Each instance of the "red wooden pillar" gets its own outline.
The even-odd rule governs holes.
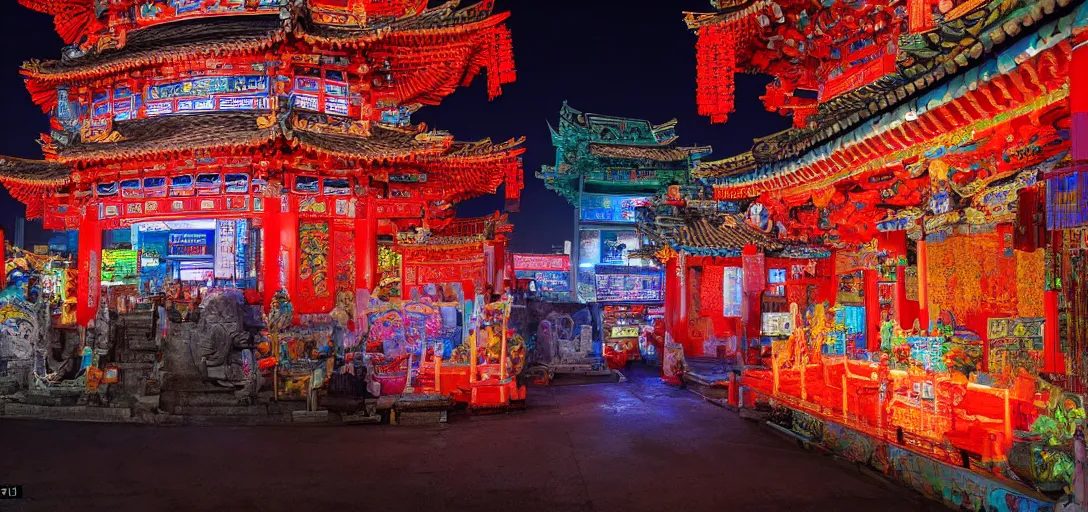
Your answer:
[[[265,311],[269,311],[275,294],[280,290],[283,285],[281,281],[280,264],[281,246],[280,238],[281,198],[267,198],[265,202],[262,227],[263,235],[262,239],[263,245],[263,299]]]
[[[1051,373],[1065,373],[1066,369],[1063,352],[1060,345],[1059,314],[1059,296],[1060,290],[1046,289],[1044,295],[1044,371]],[[1062,236],[1060,231],[1049,232],[1049,242],[1046,249],[1052,252],[1053,257],[1060,260],[1064,250],[1062,243]],[[1063,263],[1058,263],[1059,267]]]
[[[358,263],[356,288],[365,289],[373,293],[378,285],[378,272],[377,215],[375,198],[366,198],[356,220],[356,256]]]
[[[864,278],[866,325],[865,338],[867,342],[866,349],[870,352],[879,352],[880,348],[880,342],[879,335],[881,326],[879,293],[878,286],[880,276],[877,270],[868,269],[863,271]]]
[[[679,256],[671,258],[667,263],[665,270],[665,323],[666,331],[675,342],[679,342],[678,335],[678,330],[681,296]]]
[[[690,281],[691,277],[690,267],[688,259],[682,252],[678,257],[678,267],[680,275],[678,286],[678,302],[679,304],[676,328],[673,335],[676,341],[682,344],[685,348],[685,354],[690,355],[694,354],[689,328],[689,291],[692,285]],[[697,353],[702,354],[700,349]]]
[[[282,284],[292,301],[298,300],[297,292],[298,260],[299,219],[298,212],[297,197],[288,195],[281,205],[279,224],[279,241],[280,251],[279,255],[280,267],[283,271]],[[296,305],[294,322],[297,324],[299,320],[299,309]]]
[[[87,208],[80,222],[77,258],[79,267],[79,279],[77,289],[77,322],[84,327],[97,315],[100,301],[101,281],[101,269],[102,231],[97,215],[97,208]]]
[[[930,315],[928,307],[928,258],[926,244],[924,237],[917,242],[918,285],[919,313],[919,318],[920,328],[924,331],[928,331],[930,323]]]

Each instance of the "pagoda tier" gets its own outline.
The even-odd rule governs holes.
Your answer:
[[[472,143],[455,142],[447,133],[425,131],[423,127],[399,128],[376,126],[369,137],[355,137],[314,131],[317,126],[305,123],[305,115],[295,113],[280,123],[270,114],[233,113],[179,116],[118,122],[107,142],[47,145],[53,155],[49,161],[4,160],[0,181],[28,206],[28,218],[44,215],[47,229],[72,229],[78,221],[78,206],[95,203],[99,186],[111,191],[120,182],[122,200],[126,183],[148,182],[178,176],[226,173],[226,169],[261,180],[286,184],[290,175],[350,179],[352,195],[380,198],[402,206],[388,218],[414,219],[416,226],[440,227],[452,214],[452,203],[494,192],[505,182],[509,196],[516,196],[521,188],[521,139],[495,144],[488,140]],[[118,210],[117,220],[132,223],[167,214],[167,210],[127,207]],[[184,208],[176,214],[194,213]],[[139,191],[131,199],[144,197]]]
[[[169,88],[208,88],[207,95],[230,94],[265,98],[278,95],[302,107],[369,122],[404,123],[417,105],[433,105],[460,86],[469,84],[482,69],[487,68],[491,98],[501,94],[501,86],[515,79],[509,34],[501,23],[505,16],[492,16],[470,26],[457,26],[396,32],[380,31],[363,38],[343,34],[338,42],[323,38],[311,44],[298,28],[288,31],[274,15],[205,19],[169,24],[138,31],[126,47],[69,60],[25,63],[23,72],[33,99],[47,112],[56,112],[59,117],[86,110],[100,101],[125,102],[123,116],[151,116],[182,112],[162,105],[163,93],[175,97],[187,96]],[[271,108],[270,98],[191,107],[196,110]],[[210,78],[244,76],[249,84],[209,84]]]
[[[559,130],[551,129],[552,140],[557,152],[555,166],[545,166],[536,176],[545,180],[546,187],[575,203],[582,183],[603,192],[656,192],[668,185],[686,183],[690,169],[694,163],[711,152],[711,147],[683,147],[676,145],[675,120],[658,125],[642,120],[582,113],[564,103],[560,113]]]
[[[772,136],[773,150],[785,150],[787,159],[827,138],[840,133],[890,106],[976,63],[993,49],[1021,36],[1025,28],[1059,16],[1073,0],[983,2],[964,0],[937,2],[932,0],[832,2],[819,6],[803,1],[713,2],[719,12],[706,14],[686,13],[687,25],[698,33],[698,100],[700,112],[716,122],[724,122],[733,110],[734,75],[739,72],[769,74],[775,78],[763,99],[768,110],[794,115],[794,125],[807,133]]]

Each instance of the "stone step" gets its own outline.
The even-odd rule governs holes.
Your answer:
[[[154,364],[157,359],[157,354],[154,352],[144,352],[122,351],[119,353],[120,364]]]
[[[219,407],[230,407],[238,405],[239,398],[235,396],[233,392],[227,393],[217,393],[179,392],[165,392],[163,401],[173,406]],[[258,399],[256,406],[258,405],[267,407],[269,401]]]
[[[149,362],[122,362],[112,363],[116,366],[121,370],[145,371],[149,371],[154,369],[154,361]]]
[[[66,406],[47,406],[17,403],[7,403],[4,408],[4,418],[39,419],[66,421],[101,422],[126,422],[132,420],[132,412],[131,408],[113,407]]]
[[[391,418],[391,423],[400,426],[410,426],[433,425],[447,422],[447,411],[443,410],[441,411],[409,411],[405,412],[393,411]]]
[[[184,406],[178,405],[173,408],[172,413],[176,415],[189,416],[269,416],[268,405],[255,405],[245,406],[241,405],[229,406]]]
[[[190,415],[184,416],[170,415],[168,420],[161,422],[167,424],[199,426],[261,426],[290,424],[292,421],[290,415],[241,415],[237,416],[225,415]]]

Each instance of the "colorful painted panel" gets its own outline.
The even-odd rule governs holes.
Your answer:
[[[761,326],[761,334],[767,336],[787,336],[793,333],[794,327],[794,321],[793,314],[788,312],[781,313],[766,312],[762,313]]]
[[[331,295],[329,287],[329,271],[330,243],[329,224],[325,222],[300,222],[299,227],[299,247],[298,290],[301,304],[315,303],[319,298],[321,304],[329,303],[328,299]],[[314,304],[316,310],[323,311],[330,308],[319,308]]]
[[[1043,330],[1046,318],[990,318],[987,327],[987,338],[989,342],[989,368],[991,373],[1003,373],[1022,368],[1034,374],[1043,366]]]
[[[334,234],[333,248],[335,256],[336,282],[336,287],[338,294],[344,292],[353,293],[355,290],[356,272],[356,267],[354,235],[353,231],[341,230],[336,230]]]
[[[943,372],[947,370],[945,359],[946,347],[944,337],[928,337],[918,336],[916,337],[909,337],[905,340],[910,349],[910,358],[913,363],[928,371]]]
[[[136,284],[138,277],[138,251],[132,250],[102,250],[102,281],[106,283],[115,285],[124,284]]]
[[[1044,251],[1025,252],[1013,249],[1012,232],[996,232],[951,236],[940,241],[934,240],[927,244],[928,260],[929,308],[931,312],[949,311],[957,321],[964,322],[974,314],[981,312],[1002,313],[1012,317],[1042,317],[1045,273]]]

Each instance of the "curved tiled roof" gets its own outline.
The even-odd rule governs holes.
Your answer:
[[[424,154],[441,154],[446,148],[446,144],[441,141],[425,141],[418,138],[419,133],[406,130],[390,129],[375,125],[370,136],[358,137],[346,135],[323,134],[297,130],[292,131],[293,138],[300,144],[319,151],[347,158],[374,160],[404,160]]]
[[[230,113],[200,114],[142,119],[114,123],[113,127],[117,135],[111,142],[80,142],[56,145],[56,155],[61,162],[70,163],[131,159],[183,151],[213,150],[255,146],[271,140],[277,133],[276,124],[262,129],[258,122],[262,113]]]
[[[663,162],[682,161],[710,153],[712,149],[708,146],[694,147],[649,146],[597,143],[590,143],[590,153],[595,156],[629,159],[642,159]]]
[[[27,184],[51,186],[59,186],[70,182],[70,168],[66,165],[58,162],[39,160],[32,160],[10,157],[0,157],[0,183],[11,184]]]
[[[372,21],[366,27],[353,28],[318,24],[304,15],[300,20],[304,33],[316,41],[333,43],[340,42],[368,42],[378,38],[393,34],[402,34],[411,35],[446,29],[463,28],[467,30],[479,28],[482,23],[489,26],[498,24],[508,18],[508,13],[492,16],[492,2],[481,2],[458,10],[459,1],[451,1],[444,4],[424,11],[418,15]]]
[[[728,249],[739,250],[750,244],[765,250],[774,250],[782,248],[781,244],[769,236],[751,228],[738,216],[727,216],[722,218],[702,217],[689,221],[682,227],[676,230],[672,243],[678,247],[686,250],[699,249]]]
[[[173,62],[188,59],[195,55],[220,55],[229,53],[262,51],[285,37],[283,27],[277,16],[254,16],[188,20],[155,26],[133,32],[129,37],[126,45],[120,49],[93,51],[81,57],[54,61],[31,61],[24,64],[24,74],[39,80],[53,80],[74,79],[101,74],[103,69],[111,71],[121,71],[155,63]]]

